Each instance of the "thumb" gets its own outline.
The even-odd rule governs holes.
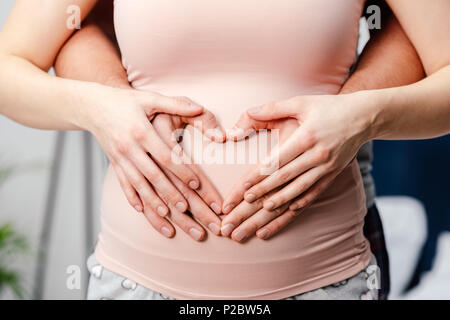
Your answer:
[[[244,139],[252,133],[252,132],[268,128],[269,124],[267,122],[255,120],[250,118],[247,113],[243,113],[232,129],[227,130],[227,139],[233,141],[238,141]]]
[[[194,117],[182,117],[183,122],[192,126],[196,128],[201,131],[204,135],[213,141],[220,142],[224,142],[226,136],[224,131],[217,120],[213,113],[205,109],[201,115]]]
[[[266,121],[279,119],[292,117],[296,118],[298,113],[299,105],[290,100],[284,100],[286,101],[275,102],[271,102],[258,107],[252,108],[246,111],[249,117],[255,120]]]
[[[186,97],[175,96],[175,97],[166,96],[161,94],[150,92],[140,92],[139,101],[144,107],[146,114],[151,117],[158,113],[165,113],[174,115],[185,116],[196,116],[200,114],[204,111],[204,108],[197,103],[190,99]]]

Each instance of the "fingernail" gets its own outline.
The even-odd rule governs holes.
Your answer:
[[[244,130],[242,128],[234,127],[227,132],[228,136],[234,139],[236,139],[242,136],[244,132]]]
[[[213,202],[210,206],[216,214],[220,214],[221,212],[221,208],[217,203]]]
[[[232,236],[234,240],[239,242],[243,240],[247,237],[247,233],[246,231],[242,229],[240,230],[238,229],[237,231],[233,233],[233,236]]]
[[[210,223],[208,226],[208,227],[214,234],[219,235],[221,230],[218,224],[214,223]]]
[[[134,206],[134,207],[137,212],[142,212],[143,210],[142,206],[138,205]]]
[[[252,186],[251,183],[247,182],[245,183],[244,184],[244,188],[247,189],[248,189]]]
[[[267,201],[269,202],[265,202],[264,205],[264,209],[268,210],[272,210],[274,208],[275,204],[273,201]]]
[[[257,236],[262,239],[264,239],[269,235],[269,231],[266,229],[262,229],[257,232]]]
[[[224,141],[226,136],[225,135],[223,131],[219,128],[218,127],[213,130],[213,134],[212,137],[214,141],[218,142],[222,142]]]
[[[197,181],[193,180],[192,179],[189,183],[189,186],[190,188],[195,190],[196,189],[199,187],[199,183]]]
[[[197,104],[195,104],[189,103],[188,106],[188,108],[193,109],[203,109],[203,107]]]
[[[291,204],[289,208],[291,210],[296,210],[300,207],[296,204]]]
[[[194,228],[191,228],[189,231],[189,235],[190,233],[191,237],[198,241],[201,240],[202,236],[202,233],[198,230]]]
[[[171,233],[169,228],[165,227],[162,227],[161,230],[162,234],[167,237],[171,237]]]
[[[253,202],[256,198],[256,196],[255,195],[250,193],[251,194],[246,194],[244,197],[247,202]]]
[[[229,236],[233,230],[234,229],[234,225],[232,224],[228,224],[224,226],[223,225],[221,229],[222,235],[227,236]]]
[[[223,211],[224,213],[228,213],[234,208],[234,204],[232,203],[230,204],[229,204],[225,207]]]
[[[250,109],[247,111],[249,114],[255,114],[260,112],[261,110],[261,108],[259,107],[255,107]]]
[[[162,206],[160,206],[157,208],[157,212],[161,217],[165,217],[166,216],[168,212],[166,208]]]
[[[182,202],[177,202],[176,204],[176,208],[181,212],[185,212],[187,209],[186,205]]]

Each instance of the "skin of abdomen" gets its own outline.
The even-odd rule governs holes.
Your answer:
[[[279,1],[269,0],[259,1],[257,8],[251,0],[237,2],[213,1],[200,1],[192,8],[192,1],[143,1],[115,0],[116,31],[130,81],[136,89],[156,92],[173,96],[187,96],[213,112],[224,128],[231,128],[247,108],[304,94],[336,94],[347,76],[348,69],[354,60],[362,2],[358,0],[335,3],[331,9],[329,0]],[[152,289],[177,298],[281,298],[307,291],[342,280],[360,271],[370,259],[368,245],[362,234],[363,219],[366,211],[362,181],[356,161],[352,162],[320,198],[291,224],[270,240],[262,240],[254,237],[242,244],[208,233],[206,240],[197,243],[177,227],[175,238],[167,239],[153,229],[144,216],[137,213],[128,204],[112,168],[108,169],[104,183],[102,205],[102,230],[96,251],[97,257],[102,264]],[[235,182],[261,158],[250,156],[259,136],[255,135],[243,142],[212,143],[187,126],[182,146],[213,183],[222,196],[226,195]],[[233,149],[245,154],[244,161],[229,161],[223,151]],[[317,19],[331,17],[334,25],[325,27]]]

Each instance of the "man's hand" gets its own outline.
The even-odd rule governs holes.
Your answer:
[[[221,219],[217,216],[221,211],[221,197],[211,182],[195,164],[188,164],[188,167],[196,174],[200,181],[200,187],[194,191],[168,170],[164,169],[163,170],[169,179],[178,189],[181,192],[188,203],[188,210],[196,220],[209,228],[214,234],[219,235],[220,231]],[[213,114],[206,110],[203,114],[195,117],[186,117],[174,116],[166,114],[160,114],[156,116],[152,123],[159,136],[170,149],[174,151],[181,151],[181,147],[178,144],[178,132],[188,124],[195,126],[202,124],[203,133],[209,138],[216,141],[223,141],[225,137]],[[170,211],[169,218],[183,230],[196,240],[200,240],[204,238],[204,229],[195,220],[171,206]],[[173,235],[173,229],[170,225],[169,229]],[[160,219],[161,222],[165,219]]]

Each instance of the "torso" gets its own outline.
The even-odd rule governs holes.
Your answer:
[[[254,106],[303,94],[336,94],[346,79],[355,57],[358,34],[358,25],[364,0],[332,1],[326,0],[244,0],[235,2],[214,0],[115,0],[115,23],[117,36],[130,81],[138,90],[149,90],[172,96],[187,96],[211,110],[225,128],[231,128],[243,111]],[[102,205],[102,230],[96,252],[98,260],[105,266],[154,290],[176,298],[211,299],[270,298],[277,299],[315,289],[352,276],[365,267],[371,259],[368,244],[362,233],[363,219],[365,214],[364,193],[358,166],[354,160],[319,200],[279,234],[268,241],[253,238],[244,244],[210,234],[204,242],[196,242],[178,229],[175,237],[171,239],[164,238],[140,215],[136,214],[126,201],[113,170],[109,167],[105,180]],[[183,146],[194,158],[223,196],[252,164],[248,159],[244,164],[208,163],[199,160],[189,143],[185,142]],[[204,148],[219,150],[225,146],[205,144]]]

